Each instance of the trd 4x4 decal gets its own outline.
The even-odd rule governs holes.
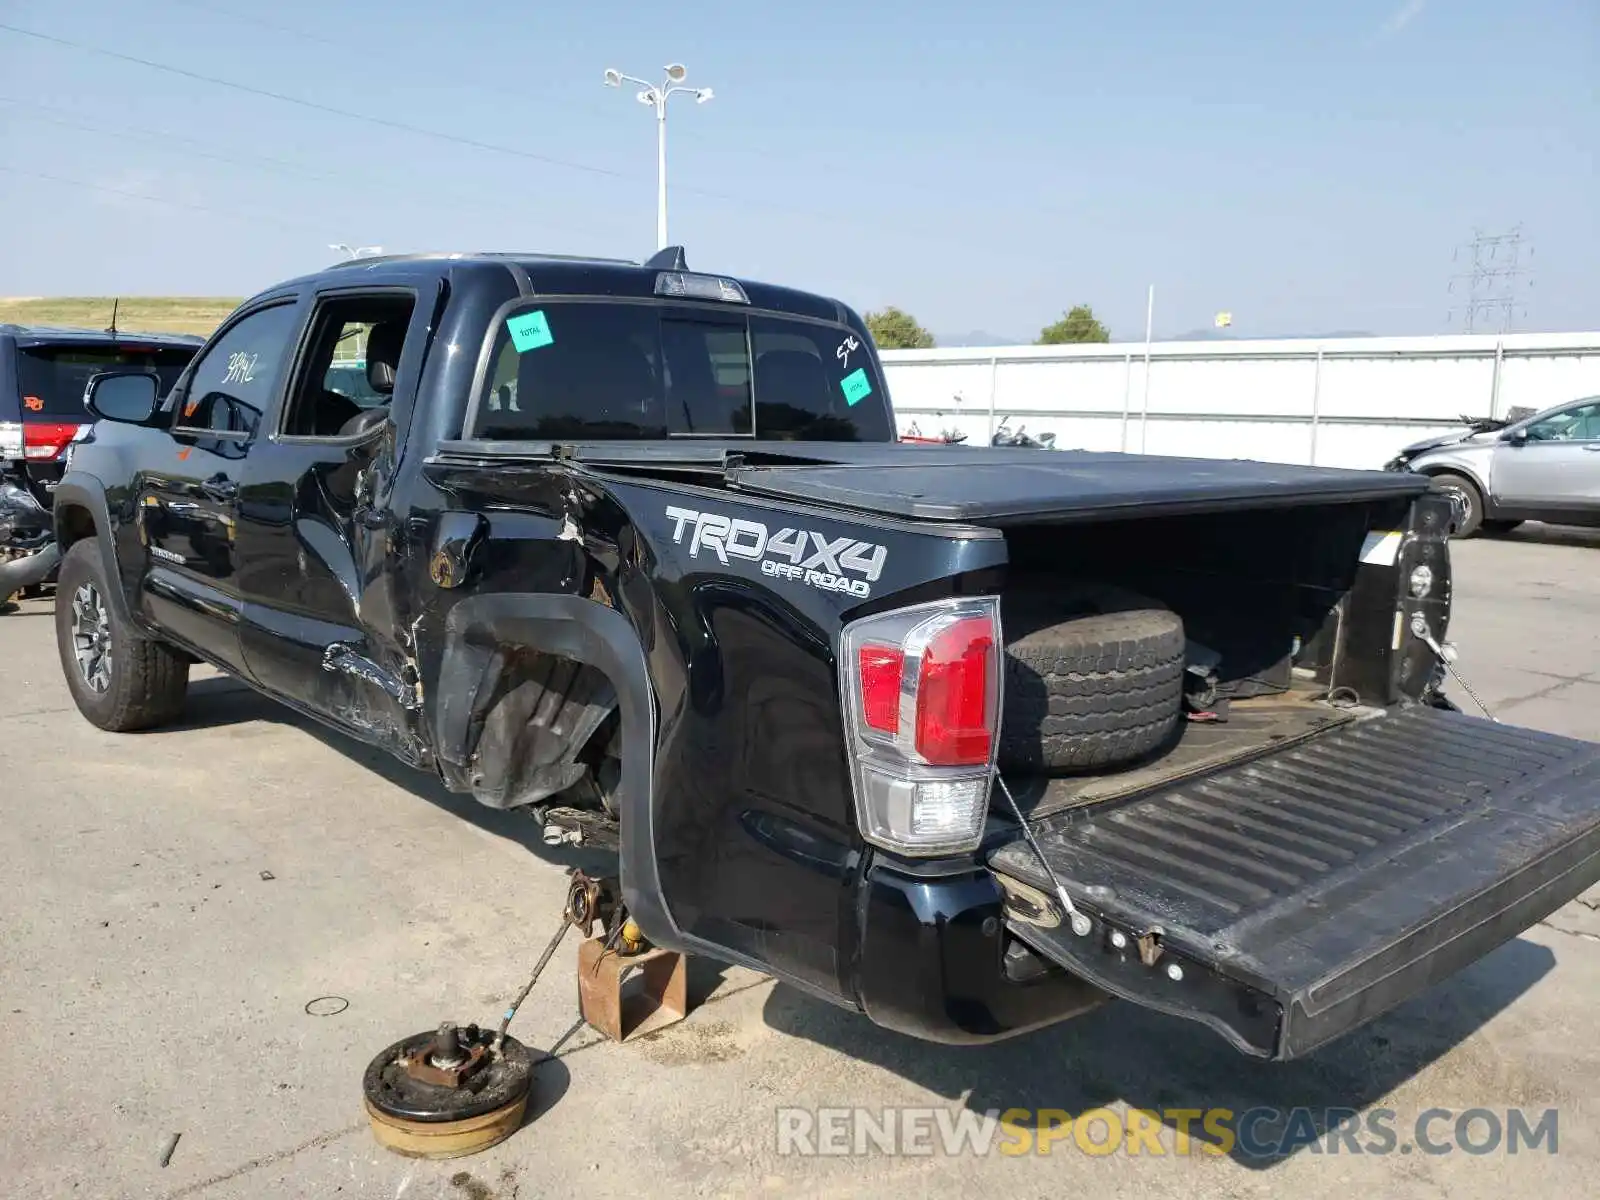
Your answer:
[[[722,564],[728,564],[731,557],[760,562],[763,575],[795,581],[864,599],[870,595],[870,584],[880,578],[887,556],[886,547],[846,537],[832,539],[817,531],[790,527],[769,534],[768,526],[761,522],[667,505],[665,513],[673,523],[673,543],[688,545],[690,557],[698,557],[702,547],[714,553]]]

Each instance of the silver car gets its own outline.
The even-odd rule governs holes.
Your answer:
[[[1457,536],[1465,538],[1479,532],[1504,532],[1529,519],[1571,525],[1600,525],[1600,395],[1569,402],[1511,423],[1478,421],[1468,431],[1422,441],[1405,448],[1387,467],[1432,476],[1438,489],[1451,493],[1458,513]]]

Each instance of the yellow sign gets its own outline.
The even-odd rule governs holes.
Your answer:
[[[1232,325],[1233,319],[1231,312],[1217,312],[1214,322],[1216,328],[1226,328]]]

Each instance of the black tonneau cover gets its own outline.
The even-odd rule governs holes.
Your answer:
[[[1429,486],[1423,477],[1397,473],[1363,472],[1238,460],[1209,460],[1073,451],[887,446],[846,447],[836,466],[752,466],[728,470],[729,481],[738,488],[763,495],[918,519],[990,524],[1113,518],[1131,511],[1150,516],[1276,506],[1350,502],[1421,494]]]
[[[1349,470],[1236,460],[1194,459],[1080,451],[840,442],[760,442],[738,439],[579,443],[460,441],[440,446],[441,458],[482,462],[508,458],[561,458],[599,468],[700,470],[719,473],[728,485],[757,495],[913,519],[1003,525],[1022,522],[1104,520],[1131,513],[1147,516],[1373,500],[1422,494],[1429,487],[1426,478],[1405,473]]]

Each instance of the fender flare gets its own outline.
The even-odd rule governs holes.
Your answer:
[[[501,593],[466,598],[449,610],[445,623],[445,640],[432,714],[436,751],[441,759],[460,761],[465,757],[473,700],[496,646],[523,645],[591,666],[608,677],[617,695],[624,749],[618,801],[621,814],[620,869],[623,901],[649,940],[672,950],[709,949],[683,933],[670,913],[662,890],[653,836],[656,705],[645,651],[635,627],[618,610],[573,594],[523,595]]]
[[[111,517],[103,483],[97,477],[81,472],[68,472],[53,493],[52,514],[56,541],[63,558],[73,543],[64,527],[63,514],[66,509],[74,507],[85,509],[90,515],[107,579],[111,584],[109,597],[119,619],[130,625],[136,624],[131,615],[115,550]]]

